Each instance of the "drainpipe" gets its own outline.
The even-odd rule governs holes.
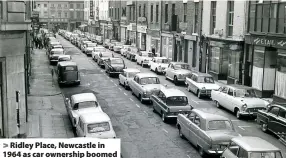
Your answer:
[[[136,0],[135,7],[135,13],[136,27],[136,46],[138,49],[138,38],[137,25],[138,25],[137,22],[138,17],[137,16],[137,0]]]
[[[163,19],[161,15],[160,20],[160,56],[162,56],[162,48],[163,50],[162,42],[163,44],[162,39],[162,34],[161,36],[162,32],[162,29]],[[161,9],[161,14],[163,11],[163,1],[162,0],[160,1]],[[152,42],[152,39],[151,40]]]

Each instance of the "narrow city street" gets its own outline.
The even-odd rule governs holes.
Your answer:
[[[59,36],[57,37],[62,44],[66,51],[66,54],[71,55],[74,61],[78,64],[81,75],[81,85],[77,87],[65,87],[61,89],[63,94],[67,97],[73,94],[83,92],[93,92],[98,98],[99,102],[103,109],[111,118],[116,134],[122,141],[122,152],[123,156],[132,158],[161,157],[189,157],[193,158],[200,157],[195,148],[187,141],[179,137],[175,122],[163,123],[159,115],[152,112],[152,107],[148,104],[143,104],[139,102],[137,98],[118,84],[118,79],[108,77],[103,69],[102,69],[89,57],[84,54],[77,48],[63,38]],[[256,136],[266,140],[278,147],[286,154],[285,146],[280,143],[273,135],[262,132],[258,124],[253,120],[239,120],[230,112],[224,109],[218,109],[209,98],[198,99],[194,94],[187,92],[186,87],[182,86],[177,86],[177,88],[184,92],[188,97],[190,104],[197,108],[201,109],[210,113],[218,114],[230,118],[235,126],[235,129],[243,136]],[[124,58],[124,60],[128,68],[136,68],[141,70],[141,72],[150,72],[149,68],[144,68]],[[161,84],[166,84],[169,86],[175,86],[174,84],[166,80],[164,76],[159,76]],[[115,53],[115,57],[120,55]]]

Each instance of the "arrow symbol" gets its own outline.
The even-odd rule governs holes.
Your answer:
[[[3,144],[3,148],[7,148],[8,146],[8,144],[4,143]]]

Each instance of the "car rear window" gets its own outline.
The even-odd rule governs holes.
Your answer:
[[[99,123],[91,124],[87,125],[88,133],[96,133],[101,132],[110,131],[110,126],[108,122],[101,122],[103,123]]]
[[[250,158],[282,158],[282,156],[281,152],[265,152],[261,151],[263,152],[254,152],[250,153]]]
[[[183,96],[171,96],[173,97],[168,97],[166,101],[167,105],[170,106],[184,106],[188,105],[188,101],[187,97]]]
[[[70,71],[75,71],[76,69],[77,68],[72,66],[69,66],[65,67],[65,70]]]
[[[225,120],[211,120],[213,121],[209,121],[208,124],[208,129],[211,130],[233,130],[232,125],[229,121]]]

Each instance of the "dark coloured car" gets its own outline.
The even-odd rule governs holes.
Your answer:
[[[105,61],[105,69],[107,74],[108,72],[109,76],[114,76],[112,75],[119,76],[119,74],[123,73],[123,69],[127,68],[126,67],[123,59],[121,58],[116,57],[114,58],[110,58],[106,60]]]
[[[64,62],[59,62],[57,66],[58,83],[59,85],[60,86],[68,84],[73,84],[80,85],[80,76],[77,65],[75,62],[69,61],[62,61]]]
[[[261,126],[262,131],[266,132],[269,131],[273,133],[277,136],[278,136],[281,142],[286,145],[286,106],[284,105],[285,106],[274,104],[273,104],[266,110],[258,110],[257,115],[257,121]]]

